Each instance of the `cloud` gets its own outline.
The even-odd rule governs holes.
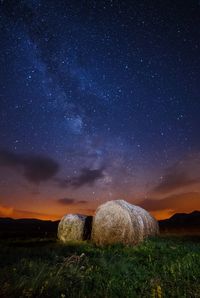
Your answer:
[[[82,200],[78,201],[72,198],[60,198],[62,199],[58,199],[57,202],[60,204],[64,205],[79,204],[84,204],[88,202],[84,200]]]
[[[180,172],[174,171],[176,172],[169,173],[165,175],[160,183],[154,188],[154,192],[159,193],[166,193],[179,189],[179,188],[189,186],[195,184],[199,182],[199,179],[189,177],[188,173]]]
[[[59,215],[55,214],[50,214],[35,212],[24,210],[16,209],[12,207],[3,205],[0,205],[0,217],[4,217],[19,218],[36,218],[44,220],[46,220],[53,219],[51,220],[59,219],[60,217]]]
[[[2,205],[0,205],[0,216],[8,217],[12,215],[13,213],[13,208],[11,207],[6,206]]]
[[[13,152],[6,150],[1,149],[3,150],[0,150],[0,166],[3,167],[8,167],[14,169],[14,170],[22,172],[22,175],[30,182],[35,183],[39,183],[50,179],[57,174],[57,173],[59,169],[59,164],[51,158],[37,155],[27,155],[17,154]]]
[[[150,211],[170,210],[174,213],[179,212],[190,212],[194,210],[200,210],[200,193],[198,192],[188,192],[186,193],[176,194],[169,196],[166,197],[162,199],[146,199],[139,203],[139,205],[143,208],[148,210],[149,211]]]
[[[30,192],[32,193],[31,194],[36,196],[40,194],[40,192],[35,190],[34,190]]]
[[[78,202],[78,203],[83,204],[84,204],[88,202],[85,200],[81,200],[79,201]]]
[[[182,188],[185,187],[200,183],[200,172],[199,168],[200,160],[200,155],[198,154],[194,154],[192,155],[186,156],[181,160],[180,160],[170,167],[166,169],[164,174],[159,184],[154,187],[153,189],[153,193],[164,194],[171,192],[173,192]]]
[[[61,187],[68,187],[79,188],[86,185],[92,186],[98,180],[104,177],[104,172],[103,174],[104,168],[102,167],[98,169],[96,169],[82,168],[79,175],[66,180],[57,180],[59,183]]]
[[[75,203],[75,199],[69,198],[60,198],[62,199],[58,199],[57,202],[63,205],[69,205]]]

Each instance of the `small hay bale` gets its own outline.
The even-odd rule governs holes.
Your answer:
[[[81,241],[85,240],[90,239],[92,222],[92,217],[90,216],[81,215],[77,214],[70,214],[63,216],[63,217],[59,223],[58,228],[58,239],[65,243],[69,241]]]
[[[127,202],[123,200],[117,200],[113,201],[109,201],[99,206],[97,210],[93,219],[92,233],[91,238],[94,243],[99,246],[107,245],[115,243],[122,243],[126,245],[134,245],[142,241],[146,237],[158,233],[158,225],[155,219],[145,210],[138,206],[132,205]]]

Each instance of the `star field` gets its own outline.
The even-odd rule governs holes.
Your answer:
[[[0,172],[1,184],[0,202],[4,207],[50,214],[61,214],[66,212],[59,200],[65,199],[66,208],[82,210],[90,213],[98,202],[121,197],[132,202],[142,202],[146,199],[162,199],[178,193],[195,193],[200,197],[199,181],[200,147],[199,129],[200,125],[200,78],[199,74],[200,64],[200,29],[199,24],[200,6],[198,1],[121,1],[46,1],[36,0],[12,1],[1,1],[0,20],[0,42],[1,46],[0,61],[0,131],[1,141]],[[157,187],[171,177],[176,186],[167,193],[157,192]],[[37,163],[42,162],[39,157],[51,159],[42,164],[47,172],[37,176],[37,171],[32,167],[40,168]],[[174,206],[169,205],[163,210],[171,212],[177,211]],[[55,162],[58,170],[52,171]],[[185,183],[175,183],[180,178]],[[82,201],[82,205],[72,204]],[[8,187],[12,184],[14,191]],[[161,210],[152,209],[157,213]],[[191,180],[196,182],[187,184]]]

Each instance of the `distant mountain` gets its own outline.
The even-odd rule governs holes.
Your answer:
[[[188,214],[184,213],[178,213],[174,214],[171,218],[159,221],[160,231],[164,233],[175,233],[200,234],[200,211],[192,211],[194,212]]]
[[[52,237],[56,236],[57,232],[57,229],[59,221],[42,220],[34,219],[20,219],[4,218],[0,218],[0,237],[2,238],[15,237]]]
[[[20,219],[4,218],[0,218],[0,239],[4,238],[17,237],[56,237],[58,225],[59,221],[55,221],[34,219]],[[193,211],[191,214],[181,213],[174,214],[171,218],[159,221],[159,225],[161,234],[163,233],[182,234],[200,234],[200,211]]]

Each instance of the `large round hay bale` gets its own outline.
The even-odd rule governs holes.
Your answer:
[[[134,209],[142,218],[144,226],[143,235],[144,238],[148,236],[153,236],[158,234],[159,232],[159,228],[157,220],[148,212],[144,209],[138,206],[133,205],[129,204],[130,205],[134,207]]]
[[[121,243],[125,244],[132,245],[136,244],[142,241],[146,236],[154,235],[158,233],[158,225],[155,219],[145,210],[138,206],[133,205],[123,200],[117,200],[113,201],[109,201],[99,206],[97,210],[93,219],[92,233],[91,238],[96,245],[101,246],[116,243]]]
[[[80,241],[89,239],[91,234],[92,217],[90,216],[81,215],[77,214],[70,214],[63,216],[63,217],[59,223],[58,228],[58,237],[62,242],[75,241]]]
[[[159,234],[159,225],[157,220],[149,213],[148,214],[150,218],[149,225],[149,234],[147,235],[151,236],[155,236]]]

